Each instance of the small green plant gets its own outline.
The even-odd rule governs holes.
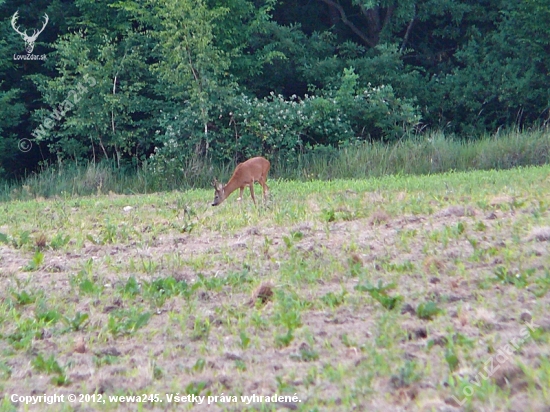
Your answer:
[[[288,346],[293,339],[293,331],[302,325],[301,312],[304,307],[297,295],[293,293],[288,293],[283,290],[276,290],[276,309],[272,319],[275,325],[279,325],[285,327],[288,332],[284,335],[277,335],[275,339],[277,347],[281,347]]]
[[[5,244],[9,244],[10,243],[10,239],[9,239],[8,235],[4,234],[5,233],[0,232],[0,242]]]
[[[474,229],[477,231],[483,232],[486,231],[487,227],[485,223],[483,221],[479,221],[475,224]]]
[[[288,347],[294,338],[294,336],[292,332],[292,330],[288,329],[286,334],[281,335],[281,334],[276,335],[275,338],[275,346],[278,348]]]
[[[183,280],[179,281],[171,276],[169,277],[156,279],[151,282],[143,282],[143,295],[149,298],[159,307],[163,305],[168,298],[181,295],[187,298],[189,297],[193,289]],[[134,278],[131,282],[129,279],[124,290],[128,290],[133,293],[137,293],[138,289],[136,280]],[[194,285],[195,288],[199,287]]]
[[[95,366],[99,368],[100,367],[104,365],[111,365],[115,363],[119,362],[119,357],[115,355],[109,354],[98,354],[92,358]]]
[[[154,379],[158,380],[162,379],[164,375],[164,371],[155,363],[153,363],[153,375]]]
[[[269,254],[270,246],[273,245],[273,240],[268,238],[267,236],[264,236],[263,249],[263,253],[265,257],[269,257]]]
[[[424,302],[419,304],[416,311],[417,316],[421,319],[429,320],[433,319],[436,315],[440,314],[442,311],[435,302],[430,301]]]
[[[206,361],[202,358],[199,358],[195,363],[193,367],[192,366],[193,371],[198,372],[202,372],[204,369],[206,365]]]
[[[147,259],[141,258],[141,268],[143,272],[152,275],[157,272],[158,266],[159,266],[157,262],[156,262],[152,259]]]
[[[466,229],[466,227],[464,223],[459,221],[454,229],[454,233],[456,237],[458,237],[464,233]]]
[[[545,270],[545,276],[543,277],[539,277],[534,281],[535,287],[536,288],[532,291],[534,295],[539,298],[545,296],[546,294],[550,289],[550,270],[546,269]]]
[[[525,288],[529,283],[529,278],[535,271],[535,269],[528,269],[514,274],[506,268],[502,266],[500,266],[495,269],[496,280],[502,283],[507,284],[511,284],[519,288]]]
[[[246,371],[247,369],[246,363],[243,361],[239,359],[238,359],[236,360],[235,361],[235,365],[236,369],[240,370],[241,371]]]
[[[33,339],[37,339],[41,336],[44,324],[33,318],[16,319],[16,330],[5,337],[8,342],[17,350],[23,349],[28,350],[32,344]]]
[[[358,347],[358,343],[351,339],[347,333],[343,333],[340,337],[341,340],[345,347],[352,348]]]
[[[385,308],[389,310],[393,310],[395,308],[403,301],[403,297],[399,295],[392,297],[387,294],[388,290],[394,289],[397,285],[393,282],[387,285],[383,285],[380,279],[377,287],[373,286],[369,284],[365,285],[358,285],[353,289],[360,291],[365,291],[369,293],[371,297],[379,302]]]
[[[77,312],[74,317],[70,318],[66,316],[64,316],[61,318],[63,322],[67,325],[68,330],[73,331],[77,331],[82,329],[86,322],[89,318],[89,316],[87,313],[83,313]]]
[[[318,352],[306,345],[302,345],[302,347],[300,347],[299,352],[296,354],[290,355],[292,359],[304,362],[308,362],[315,361],[319,359],[319,355]]]
[[[178,228],[181,233],[191,233],[196,226],[196,223],[193,221],[197,214],[195,210],[190,206],[186,204],[182,208],[179,204],[180,202],[178,199],[178,209],[183,211],[183,222]]]
[[[213,291],[220,291],[225,283],[225,279],[217,276],[211,277],[204,276],[201,272],[197,276],[197,281],[196,283],[206,290]]]
[[[50,247],[55,250],[61,249],[62,248],[67,245],[70,241],[70,236],[68,235],[65,236],[61,233],[57,233],[52,239],[50,243]]]
[[[199,381],[197,382],[193,382],[189,384],[185,387],[185,393],[188,395],[192,395],[199,396],[202,391],[206,388],[207,384],[207,383],[203,381]]]
[[[332,292],[329,292],[320,298],[323,303],[327,306],[333,309],[341,305],[345,302],[345,297],[347,293],[344,289],[340,294],[336,294]]]
[[[116,242],[117,236],[117,226],[113,224],[108,222],[102,229],[100,233],[101,244],[112,244]]]
[[[30,304],[35,302],[36,298],[36,296],[30,294],[24,290],[20,293],[16,292],[12,292],[12,295],[14,299],[16,304],[21,305],[21,306]]]
[[[398,373],[391,376],[390,381],[393,387],[397,389],[404,387],[407,387],[421,379],[421,374],[416,371],[417,367],[416,362],[412,361],[406,361],[404,365],[399,368]]]
[[[445,351],[445,359],[452,373],[454,371],[458,368],[459,364],[459,360],[453,347],[447,347]]]
[[[280,376],[276,376],[275,379],[277,383],[277,393],[291,393],[294,389],[292,384],[285,382],[284,378]]]
[[[109,316],[107,328],[113,336],[117,336],[127,334],[131,334],[145,325],[149,322],[151,315],[150,311],[141,313],[137,307],[131,310],[120,310],[112,312]]]
[[[141,288],[134,276],[130,276],[127,280],[123,288],[122,289],[122,293],[126,296],[131,297],[135,297],[135,296],[140,294],[141,290]]]
[[[39,269],[42,265],[44,260],[44,255],[41,251],[36,251],[33,256],[30,262],[25,266],[24,271],[35,271]]]
[[[455,334],[454,334],[452,339],[448,339],[449,345],[452,341],[455,345],[459,346],[464,347],[474,348],[475,344],[475,339],[469,338],[465,335],[461,333],[457,333]]]
[[[85,278],[82,278],[79,284],[79,289],[81,293],[86,294],[99,294],[103,290],[102,286],[95,283],[93,279],[88,277],[83,277]]]
[[[356,258],[350,257],[348,260],[349,269],[351,278],[352,277],[358,277],[362,272],[363,268],[362,263],[360,260],[360,258]]]
[[[323,220],[328,223],[332,222],[336,220],[336,212],[335,210],[331,208],[332,209],[325,209],[323,210],[321,215],[322,219]]]
[[[31,242],[31,238],[30,233],[29,231],[24,231],[19,234],[19,238],[18,239],[14,237],[12,239],[12,244],[15,248],[20,249]]]
[[[276,313],[274,319],[276,323],[286,327],[289,330],[293,330],[301,326],[302,324],[300,312],[294,308],[288,308],[288,310],[282,310]]]
[[[36,320],[45,324],[46,325],[51,325],[57,323],[62,317],[61,313],[58,311],[41,307],[37,309],[35,316]]]
[[[54,355],[50,355],[50,357],[45,360],[42,354],[38,354],[31,362],[31,364],[37,372],[44,372],[48,374],[53,374],[55,373],[60,374],[64,372],[55,359]]]
[[[7,364],[3,361],[0,361],[0,379],[6,380],[10,378],[12,373],[12,368]],[[1,411],[1,406],[0,409]]]
[[[302,232],[298,231],[293,231],[295,232],[291,232],[289,236],[284,236],[282,237],[287,249],[291,249],[296,242],[300,241],[303,237],[304,236]]]
[[[55,375],[51,380],[53,384],[60,386],[67,385],[69,381],[65,374],[65,371],[61,367],[53,355],[46,359],[39,353],[31,362],[31,366],[32,365],[36,371]]]
[[[190,338],[192,341],[196,341],[201,340],[206,341],[210,333],[211,328],[211,324],[209,318],[201,319],[197,317],[194,322],[193,329]]]
[[[240,339],[240,343],[239,344],[242,349],[247,349],[249,345],[251,340],[250,339],[247,335],[245,331],[243,331],[245,330],[241,331],[239,335]]]
[[[405,261],[405,262],[397,264],[393,263],[383,263],[382,266],[385,270],[400,273],[407,273],[411,272],[415,269],[415,265],[411,262],[409,261]]]
[[[83,265],[82,269],[75,275],[69,276],[69,281],[72,287],[78,289],[81,294],[97,294],[101,293],[103,289],[102,285],[96,283],[93,277],[93,259],[88,259]]]

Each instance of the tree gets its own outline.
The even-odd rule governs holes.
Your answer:
[[[153,117],[157,107],[154,90],[156,82],[147,62],[154,45],[150,37],[142,35],[142,27],[133,23],[128,12],[119,8],[110,7],[111,1],[81,2],[77,5],[81,14],[75,27],[87,27],[64,35],[56,42],[55,65],[59,75],[53,79],[43,76],[34,78],[43,95],[43,99],[47,106],[37,111],[34,117],[38,125],[34,133],[37,142],[44,142],[50,151],[60,159],[69,158],[98,160],[102,158],[115,160],[119,166],[125,153],[137,159],[150,151],[151,139],[156,123]]]
[[[456,55],[459,65],[449,74],[433,80],[431,89],[436,93],[442,119],[453,120],[455,129],[462,133],[471,134],[511,126],[521,127],[547,121],[549,117],[550,92],[547,86],[550,80],[550,30],[546,22],[550,16],[549,5],[540,0],[506,4],[501,10],[501,20],[496,23],[496,29],[485,35],[479,32],[472,32],[471,39]]]

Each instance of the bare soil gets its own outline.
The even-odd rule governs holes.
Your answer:
[[[530,277],[541,276],[550,266],[547,227],[522,232],[517,225],[530,210],[508,210],[497,207],[508,199],[495,199],[490,211],[454,205],[427,215],[391,216],[382,209],[366,218],[331,222],[304,222],[292,228],[253,226],[229,235],[203,229],[199,234],[163,233],[146,244],[93,244],[87,241],[81,250],[47,251],[43,264],[37,271],[24,271],[34,252],[0,244],[2,300],[10,299],[9,289],[44,291],[47,299],[90,316],[89,324],[80,331],[62,333],[60,324],[45,327],[28,350],[14,350],[8,340],[0,339],[0,349],[12,375],[0,379],[4,398],[12,394],[160,394],[163,404],[142,404],[144,409],[190,409],[189,404],[167,404],[165,393],[184,393],[203,382],[202,395],[297,394],[301,402],[275,404],[277,410],[310,410],[309,404],[324,410],[391,411],[456,411],[484,407],[486,411],[548,411],[548,386],[540,371],[544,362],[548,373],[550,293],[536,298],[533,282],[524,287],[498,280],[494,270],[501,266],[516,276],[531,268]],[[218,289],[199,288],[190,300],[182,296],[171,297],[160,307],[151,308],[154,314],[145,326],[126,335],[114,336],[106,330],[111,311],[151,305],[139,296],[129,301],[116,293],[132,275],[140,282],[170,276],[194,285],[200,272],[206,278],[218,278],[244,270],[253,277],[243,288],[224,284]],[[473,386],[473,400],[460,407],[452,395],[460,393],[449,387],[448,375],[474,379],[481,363],[489,362],[509,341],[520,336],[527,320],[543,332],[539,341],[530,337],[506,359],[487,381],[502,393]],[[269,322],[277,310],[277,289],[296,293],[303,302],[312,304],[301,311],[301,323],[288,347],[276,347],[274,336],[285,331]],[[92,258],[95,276],[104,286],[101,296],[77,293],[70,280]],[[371,285],[397,283],[388,294],[403,297],[400,307],[390,311],[357,287],[367,279]],[[54,386],[50,374],[36,371],[31,362],[37,354],[54,355],[69,379],[68,385]],[[288,273],[290,260],[301,260],[322,273],[314,282],[296,282]],[[240,402],[195,405],[192,410],[271,410],[269,404],[244,405]],[[73,404],[74,410],[138,410],[137,404]],[[430,320],[416,316],[419,303],[433,300],[443,312]],[[331,292],[336,295],[346,291],[345,302],[334,308],[321,304],[320,298]],[[206,338],[194,337],[195,319],[207,320],[211,328]],[[434,236],[463,222],[466,232],[445,240]],[[152,273],[128,269],[128,261],[157,263]],[[185,259],[204,257],[202,268],[189,264],[170,264],[176,254]],[[445,355],[452,346],[459,357],[455,372],[451,373]],[[22,318],[35,316],[36,303],[16,307]],[[3,338],[13,332],[16,326],[4,312]],[[415,362],[417,379],[402,372],[405,361]],[[252,342],[244,350],[239,335],[241,322]],[[256,307],[250,303],[261,284],[268,285]],[[38,404],[28,410],[61,410],[61,406]],[[291,232],[302,233],[289,249],[284,242]],[[251,327],[253,314],[267,321],[265,327]],[[301,355],[310,349],[319,357],[305,361]],[[97,359],[110,356],[116,362],[98,365]],[[352,276],[352,266],[360,267],[361,276]],[[473,258],[477,249],[487,251],[478,259]],[[140,225],[156,224],[142,217]]]

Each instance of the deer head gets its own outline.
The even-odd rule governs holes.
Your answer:
[[[218,205],[225,199],[224,194],[224,189],[222,184],[217,181],[217,179],[214,179],[212,183],[213,188],[214,187],[215,191],[215,195],[214,200],[212,204],[212,206],[216,206]]]
[[[18,11],[16,11],[12,17],[11,24],[14,30],[23,37],[24,42],[25,41],[26,45],[25,49],[28,54],[31,54],[34,48],[34,44],[37,39],[39,35],[45,28],[49,20],[48,14],[44,14],[44,22],[42,28],[39,30],[34,29],[32,35],[30,36],[27,35],[26,31],[22,32],[19,29],[16,25],[18,17]]]

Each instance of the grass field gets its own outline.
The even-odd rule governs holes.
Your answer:
[[[550,402],[550,166],[507,170],[443,174],[417,177],[393,176],[373,179],[299,182],[270,181],[271,199],[255,209],[247,192],[240,204],[235,193],[218,208],[211,207],[213,189],[129,196],[113,195],[43,199],[0,203],[0,375],[0,410],[158,410],[439,411],[546,411]],[[24,405],[12,403],[12,395],[77,394],[78,403]],[[115,401],[112,395],[150,395],[145,403]],[[206,396],[202,405],[174,401],[184,395]],[[254,395],[284,396],[275,403],[240,397]]]

